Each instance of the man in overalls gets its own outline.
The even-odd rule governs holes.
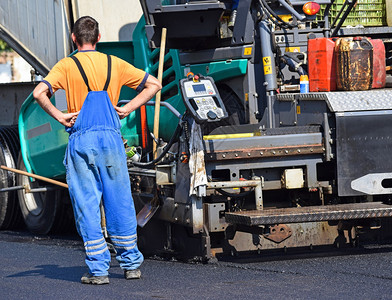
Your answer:
[[[57,63],[46,77],[35,89],[33,94],[39,105],[51,116],[65,126],[70,135],[64,162],[67,173],[67,180],[75,217],[76,227],[83,240],[86,253],[86,263],[90,271],[81,278],[81,283],[96,284],[109,284],[108,272],[110,260],[110,254],[101,230],[100,203],[102,199],[106,217],[107,229],[117,253],[116,258],[124,272],[125,279],[136,279],[141,277],[139,267],[143,261],[143,256],[137,247],[136,216],[130,188],[130,183],[126,161],[126,156],[120,132],[120,120],[150,100],[161,88],[159,81],[154,77],[116,57],[97,52],[95,47],[100,38],[97,20],[87,16],[79,19],[75,22],[72,37],[78,49],[78,53],[71,57],[64,58]],[[61,112],[51,103],[49,98],[57,89],[65,89],[67,98],[68,113]],[[135,98],[123,107],[116,107],[122,85],[132,88],[139,92]]]

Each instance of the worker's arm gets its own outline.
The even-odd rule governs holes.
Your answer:
[[[150,75],[149,75],[145,83],[144,88],[139,94],[128,103],[125,105],[121,107],[115,107],[116,110],[121,120],[122,119],[126,117],[130,114],[130,113],[134,111],[154,97],[155,95],[162,87],[160,83],[154,76]]]
[[[41,82],[36,87],[33,92],[33,96],[42,108],[46,112],[52,117],[63,125],[71,128],[74,124],[77,116],[79,112],[73,113],[64,113],[57,109],[51,102],[48,96],[49,92],[49,87],[45,83]]]

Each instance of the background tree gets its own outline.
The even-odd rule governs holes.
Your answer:
[[[0,52],[6,51],[10,51],[12,50],[6,42],[0,39]]]

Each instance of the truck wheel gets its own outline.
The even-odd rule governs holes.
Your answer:
[[[237,115],[236,116],[235,120],[241,124],[245,124],[246,121],[245,116],[245,109],[244,104],[241,103],[241,100],[232,89],[228,86],[224,84],[218,84],[217,87],[219,91],[220,95],[225,106],[229,116]],[[233,124],[227,124],[230,125],[235,125]],[[234,124],[237,125],[239,124]]]
[[[36,192],[32,193],[26,192],[26,190],[41,187],[58,188],[54,186],[38,180],[31,181],[30,177],[18,174],[17,177],[17,185],[25,186],[26,188],[22,190],[18,190],[18,194],[19,202],[23,218],[29,231],[35,234],[41,235],[45,235],[49,233],[57,232],[69,229],[60,225],[70,218],[66,218],[67,210],[63,208],[67,203],[62,199],[63,193],[60,189],[55,189],[44,192]],[[26,171],[25,165],[21,156],[19,156],[18,163],[18,169]]]
[[[15,191],[0,192],[0,229],[11,229],[23,226],[23,222],[17,197]],[[16,160],[19,150],[19,143],[17,127],[15,126],[2,126],[0,129],[0,164],[8,167],[15,168],[16,164]],[[16,178],[15,173],[0,169],[0,188],[6,188],[15,186],[16,182]]]

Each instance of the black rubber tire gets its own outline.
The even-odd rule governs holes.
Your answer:
[[[69,198],[64,198],[68,191],[57,187],[42,181],[37,180],[31,181],[29,177],[18,174],[17,177],[17,185],[27,186],[29,188],[47,187],[56,189],[50,191],[37,193],[26,193],[24,189],[18,191],[19,203],[24,221],[29,231],[35,234],[44,235],[51,233],[68,232],[74,230],[72,210]],[[23,160],[20,155],[18,162],[18,169],[22,170],[26,170]]]
[[[209,134],[215,129],[222,126],[240,125],[245,123],[245,108],[240,99],[236,94],[230,87],[225,84],[217,84],[217,89],[218,89],[223,102],[228,114],[228,118],[222,120],[217,122],[208,122],[204,123],[202,127],[204,134]]]
[[[58,195],[56,196],[59,198],[57,214],[51,230],[51,233],[71,234],[76,233],[75,221],[69,193],[67,189],[62,189],[57,191]]]
[[[229,119],[225,121],[229,123],[228,124],[224,124],[222,121],[222,125],[234,125],[245,124],[245,108],[240,99],[232,89],[228,86],[224,84],[218,84],[217,87],[219,91],[221,97],[229,116],[229,118]],[[230,116],[236,115],[236,118],[239,123],[240,124],[232,124],[229,122],[234,120],[230,120]]]
[[[23,221],[17,197],[15,191],[8,192],[0,192],[0,228],[2,230],[19,228],[23,226]],[[19,142],[17,126],[2,126],[0,129],[0,164],[12,168],[16,168],[16,160],[19,150]],[[16,182],[16,178],[15,173],[0,169],[0,188],[6,188],[15,186]]]

